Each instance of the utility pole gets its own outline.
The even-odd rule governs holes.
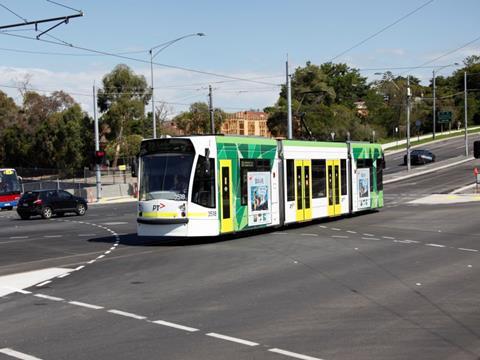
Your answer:
[[[150,61],[151,69],[151,93],[152,99],[151,97],[152,106],[152,110],[153,130],[153,138],[155,139],[157,138],[156,127],[156,116],[155,112],[154,95],[154,87],[153,68],[153,53],[151,48],[149,52],[150,52],[151,62]]]
[[[464,75],[464,119],[465,133],[464,138],[465,136],[465,156],[468,157],[468,152],[469,154],[468,147],[468,133],[467,120],[468,116],[467,109],[467,73],[465,70]]]
[[[292,122],[292,110],[291,89],[291,78],[289,74],[289,71],[288,58],[287,56],[286,67],[286,74],[287,96],[287,132],[288,130],[287,137],[288,139],[292,139],[293,137]]]
[[[407,130],[407,171],[410,171],[411,167],[410,145],[410,108],[411,94],[410,83],[409,74],[407,77]]]
[[[433,79],[432,83],[433,89],[433,139],[435,139],[436,133],[436,77],[435,70],[433,70]]]
[[[214,114],[213,103],[213,99],[212,88],[210,84],[209,86],[209,111],[210,115],[211,133],[214,134],[215,134],[215,129]]]
[[[99,127],[97,115],[96,102],[96,88],[94,83],[93,88],[93,102],[94,122],[95,144],[95,150],[96,152],[100,151],[99,134]],[[101,181],[100,164],[95,163],[96,183],[96,187],[97,203],[101,198]]]

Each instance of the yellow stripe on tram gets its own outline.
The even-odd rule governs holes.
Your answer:
[[[147,218],[174,218],[179,217],[179,214],[175,212],[142,212],[142,217]]]

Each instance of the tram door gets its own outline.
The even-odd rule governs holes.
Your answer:
[[[232,165],[231,160],[220,160],[220,172],[219,170],[220,177],[219,181],[221,189],[220,204],[221,224],[220,228],[221,233],[231,232],[234,230],[233,223],[233,219],[234,215],[233,211],[232,192]]]
[[[326,164],[327,168],[327,187],[328,209],[328,216],[336,216],[341,214],[340,194],[341,188],[340,162],[340,160],[327,160]]]
[[[295,170],[294,170],[296,182],[295,187],[296,213],[296,221],[304,221],[312,219],[312,210],[311,206],[312,202],[311,173],[311,160],[295,160]]]

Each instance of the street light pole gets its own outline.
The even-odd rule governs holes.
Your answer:
[[[205,33],[191,33],[193,34],[188,34],[172,40],[158,45],[153,47],[149,49],[151,68],[151,85],[152,107],[152,111],[153,133],[153,138],[156,139],[156,118],[154,100],[154,83],[153,76],[154,78],[153,69],[153,60],[157,55],[168,47],[181,40],[189,37],[198,36],[205,36]],[[156,49],[159,49],[154,53],[152,51]]]
[[[287,132],[288,130],[287,138],[292,140],[293,136],[292,115],[292,111],[291,90],[291,78],[289,74],[288,61],[287,59],[286,66],[286,74],[287,96]]]
[[[433,79],[432,83],[433,89],[433,139],[435,139],[436,133],[436,81],[435,70],[433,70]]]
[[[464,75],[464,118],[465,136],[464,134],[465,140],[465,156],[468,157],[468,152],[469,154],[468,147],[468,131],[467,122],[468,116],[467,111],[467,73],[465,70]]]
[[[99,127],[97,115],[97,109],[96,88],[94,83],[93,88],[93,103],[94,123],[95,145],[95,152],[98,152],[100,150],[99,135]],[[96,163],[95,165],[96,181],[96,191],[97,203],[101,198],[101,179],[100,164]]]
[[[407,171],[410,171],[411,167],[410,140],[410,102],[411,94],[410,83],[409,74],[407,77]]]

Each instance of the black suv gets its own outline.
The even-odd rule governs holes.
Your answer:
[[[17,212],[22,219],[28,219],[34,215],[39,215],[46,219],[50,218],[55,214],[58,216],[63,216],[66,212],[75,213],[81,216],[85,214],[88,207],[85,199],[73,195],[63,190],[39,190],[37,191],[29,191],[24,193],[18,202],[17,207]]]
[[[411,151],[410,155],[411,159],[411,164],[424,164],[432,162],[435,162],[436,158],[434,154],[430,151],[428,150],[424,150],[416,149]],[[404,165],[408,164],[407,163],[407,155],[404,155]]]

